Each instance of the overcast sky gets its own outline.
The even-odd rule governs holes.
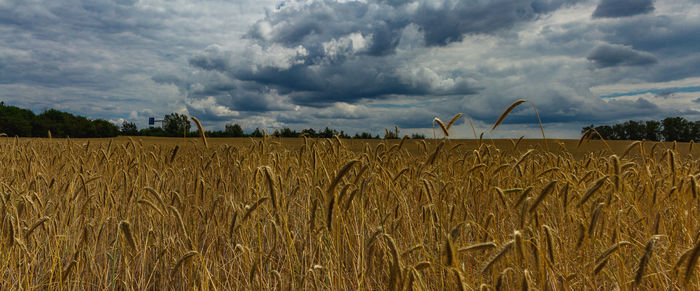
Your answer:
[[[365,131],[379,133],[397,124],[403,133],[419,132],[432,136],[432,118],[447,120],[459,111],[472,118],[478,131],[486,130],[507,106],[521,97],[533,101],[541,115],[546,132],[550,137],[577,138],[583,125],[679,116],[700,121],[700,0],[596,0],[592,1],[542,0],[462,0],[306,0],[287,1],[275,0],[0,0],[0,101],[40,112],[50,107],[93,118],[133,122],[145,128],[148,117],[177,112],[198,117],[208,129],[221,129],[227,123],[240,123],[245,129],[290,127],[294,129],[331,127],[351,133]],[[505,126],[490,134],[495,137],[538,137],[539,131],[533,109],[524,105],[507,117]],[[467,119],[460,121],[454,131],[458,137],[473,137]]]

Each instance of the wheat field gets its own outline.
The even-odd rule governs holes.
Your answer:
[[[329,139],[243,139],[233,142],[172,139],[137,139],[95,140],[3,138],[0,142],[0,194],[1,200],[0,289],[203,290],[573,290],[699,289],[700,223],[700,200],[697,196],[700,167],[689,144],[622,142],[604,146],[598,141],[497,141],[412,140],[368,141]]]

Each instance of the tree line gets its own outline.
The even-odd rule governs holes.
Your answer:
[[[8,105],[0,100],[0,132],[9,136],[32,137],[46,137],[50,135],[54,137],[74,137],[78,138],[128,136],[197,137],[198,133],[192,130],[192,124],[187,116],[176,113],[172,113],[165,116],[162,126],[138,129],[134,122],[124,121],[121,127],[103,119],[90,119],[54,109],[49,109],[37,115],[30,110]],[[700,121],[690,121],[681,117],[669,117],[659,121],[652,120],[642,121],[629,120],[623,123],[597,126],[591,125],[583,127],[582,132],[594,129],[600,135],[592,135],[594,139],[603,138],[607,140],[630,140],[675,141],[683,142],[694,141],[700,141]],[[205,131],[205,135],[209,137],[261,137],[266,134],[276,137],[290,137],[331,138],[335,136],[342,138],[377,139],[383,138],[388,139],[400,138],[399,129],[387,130],[384,136],[367,132],[357,133],[351,136],[343,131],[328,128],[317,130],[310,128],[299,131],[288,128],[277,129],[273,132],[265,132],[259,128],[249,133],[244,132],[243,128],[238,124],[227,124],[223,130]],[[424,139],[424,135],[414,134],[409,138]]]
[[[121,133],[119,127],[106,120],[100,119],[91,120],[87,118],[60,111],[53,109],[49,109],[38,115],[29,110],[13,106],[9,106],[0,100],[0,132],[10,136],[33,137],[48,137],[50,133],[52,137],[75,137],[79,138],[94,137],[113,137],[117,136]]]
[[[0,100],[0,132],[8,136],[33,137],[63,137],[88,138],[95,137],[140,136],[181,137],[196,137],[200,134],[196,131],[192,131],[192,123],[186,115],[175,113],[167,114],[162,122],[162,126],[153,126],[140,129],[132,122],[124,121],[120,127],[103,119],[90,119],[54,109],[50,109],[38,114],[26,109],[14,106],[9,106]],[[264,132],[260,127],[249,133],[244,132],[243,128],[238,124],[227,124],[223,130],[205,131],[205,135],[209,137],[262,137],[266,134],[275,137],[299,137],[304,136],[312,138],[331,138],[335,136],[342,138],[377,139],[383,138],[378,135],[373,135],[368,132],[356,133],[352,136],[342,131],[328,128],[317,130],[310,128],[299,131],[288,128],[278,129],[272,132]],[[399,131],[396,126],[394,131],[386,130],[385,139],[400,138]],[[413,134],[411,138],[424,139],[425,135]]]
[[[652,120],[642,121],[636,121],[630,120],[619,124],[596,126],[592,125],[583,127],[582,133],[592,129],[596,130],[600,136],[595,135],[591,138],[597,139],[602,138],[608,140],[639,140],[662,141],[676,141],[681,142],[696,141],[700,141],[700,121],[690,121],[681,117],[669,117],[659,121]]]
[[[381,139],[380,135],[373,135],[369,132],[355,133],[352,137],[347,133],[326,127],[324,130],[316,130],[312,128],[304,129],[300,131],[288,128],[277,129],[272,132],[266,132],[259,128],[249,133],[244,132],[243,128],[238,124],[226,124],[224,130],[209,131],[205,131],[206,137],[262,137],[266,134],[270,136],[279,137],[300,137],[305,136],[311,138],[331,138],[335,136],[342,138],[373,139]],[[163,120],[161,127],[152,127],[144,128],[139,130],[133,122],[124,121],[121,127],[121,135],[128,136],[138,136],[189,137],[197,137],[199,133],[191,131],[192,125],[189,119],[184,115],[176,113],[166,114]],[[396,126],[394,131],[387,130],[383,138],[388,139],[399,138],[399,131]],[[409,138],[420,139],[424,139],[426,136],[419,134],[412,134]]]

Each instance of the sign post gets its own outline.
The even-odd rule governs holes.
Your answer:
[[[149,117],[148,122],[149,126],[151,126],[155,125],[156,122],[160,122],[161,124],[161,128],[162,126],[162,122],[163,124],[164,120],[158,120],[154,118],[156,117]]]

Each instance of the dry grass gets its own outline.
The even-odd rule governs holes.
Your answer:
[[[0,285],[5,289],[145,289],[412,290],[510,290],[524,287],[535,290],[646,289],[699,289],[700,215],[697,180],[700,166],[689,146],[665,144],[587,141],[577,147],[578,141],[549,141],[555,146],[548,152],[541,141],[423,141],[404,140],[382,141],[303,139],[267,139],[208,139],[208,149],[194,139],[132,139],[98,140],[1,138],[0,143],[0,238]]]

